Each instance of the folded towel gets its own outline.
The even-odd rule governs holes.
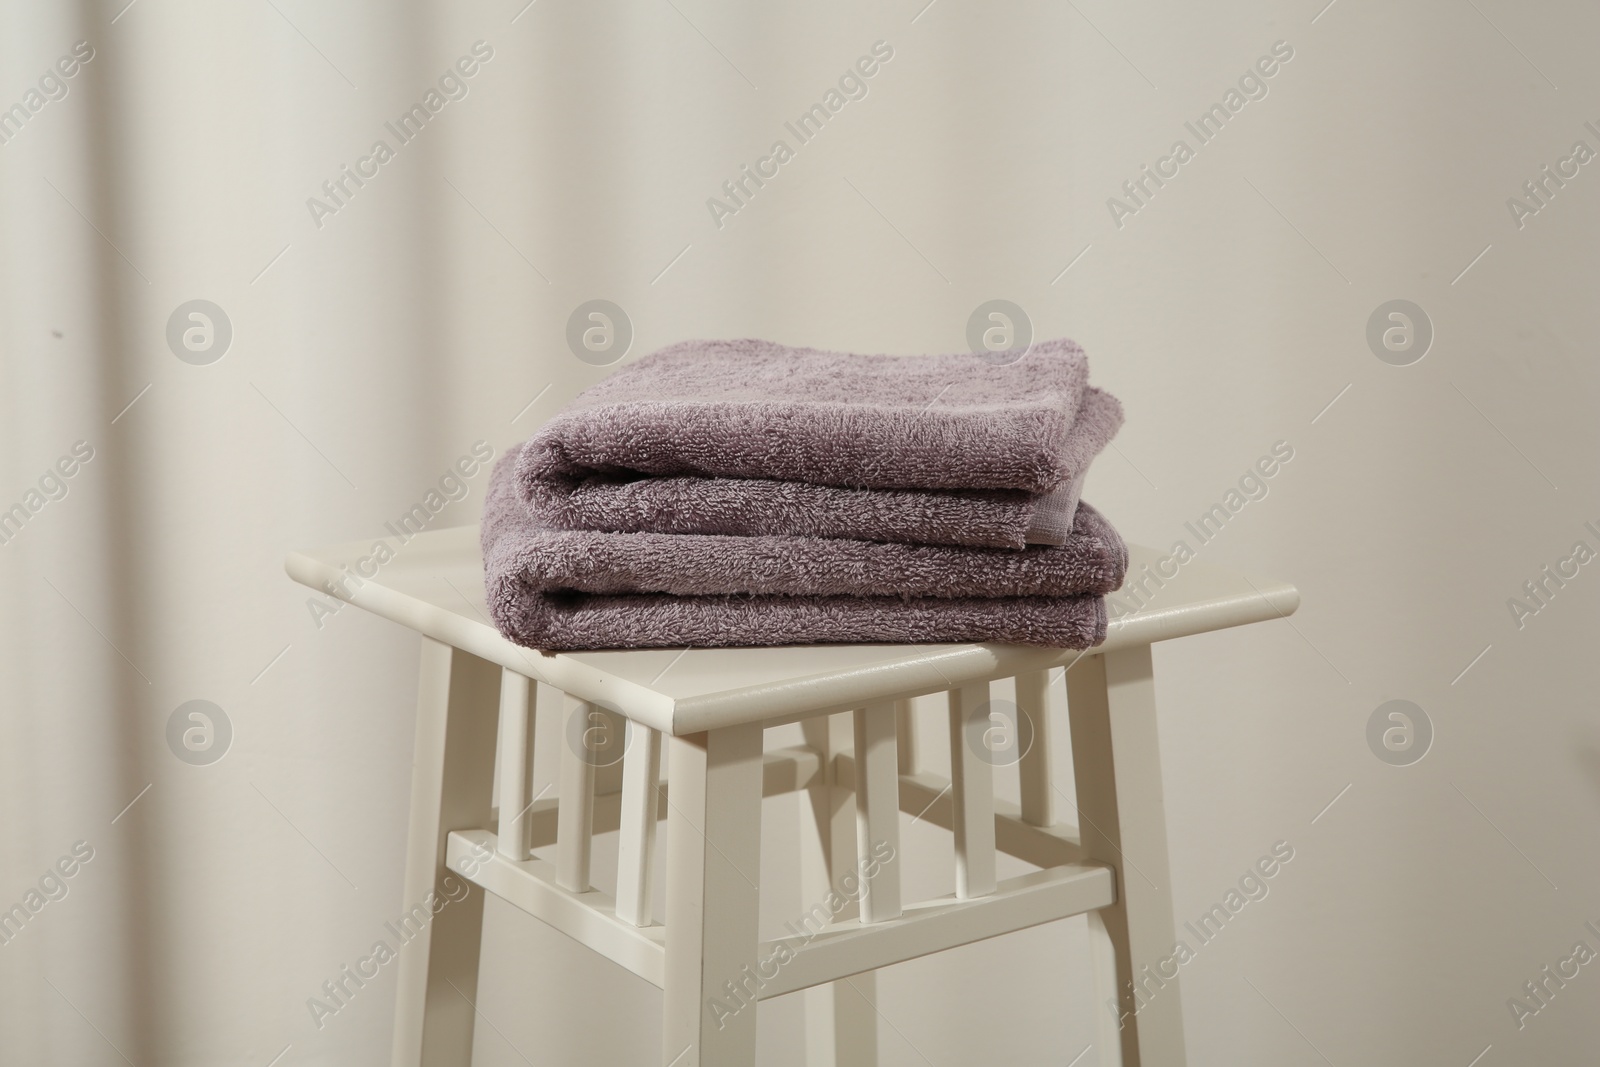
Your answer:
[[[1024,537],[1024,544],[1040,544],[1061,545],[1071,534],[1087,474],[1087,464],[1084,469],[1061,488],[1036,499]],[[1004,547],[1017,547],[1009,543]]]
[[[994,367],[967,354],[929,357],[855,356],[755,341],[690,341],[655,352],[586,391],[524,445],[518,475],[524,498],[543,523],[554,528],[673,533],[780,534],[1020,548],[1027,543],[1059,544],[1068,534],[1087,465],[1122,425],[1122,408],[1110,394],[1086,387],[1087,364],[1078,345],[1064,340],[1040,343],[1018,362]]]
[[[1094,647],[1105,639],[1108,614],[1102,597],[919,598],[849,597],[610,595],[573,594],[569,596],[529,595],[491,603],[498,628],[512,641],[548,652],[626,648],[995,642],[1073,649]]]
[[[490,615],[503,633],[520,643],[546,649],[849,642],[1000,641],[1085,648],[1104,639],[1106,613],[1100,595],[1119,587],[1127,566],[1127,548],[1103,517],[1086,503],[1080,506],[1067,544],[1015,550],[898,544],[796,536],[732,536],[549,530],[524,504],[520,492],[515,451],[497,463],[490,480],[481,535]]]
[[[532,504],[540,520],[552,528],[636,532],[748,535],[779,534],[946,545],[988,546],[1019,549],[1028,544],[1060,545],[1070,533],[1088,465],[1122,425],[1122,408],[1113,396],[1089,387],[1066,436],[1062,456],[1069,469],[1077,471],[1061,487],[1046,495],[1013,489],[863,489],[780,480],[682,475],[657,477],[598,473],[563,491],[553,492],[541,481]]]

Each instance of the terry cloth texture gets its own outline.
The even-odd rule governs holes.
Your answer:
[[[1026,544],[1061,544],[1071,531],[1074,514],[1089,465],[1120,428],[1124,417],[1120,403],[1107,392],[1089,387],[1066,433],[1059,458],[1069,476],[1058,488],[1043,494],[1016,489],[975,489],[855,488],[788,480],[707,476],[701,473],[664,476],[648,476],[636,469],[592,473],[579,480],[550,481],[542,474],[529,479],[526,452],[560,447],[545,436],[560,437],[560,428],[547,427],[524,447],[523,492],[540,520],[552,528],[636,532],[748,535],[785,534],[929,544],[1022,548]]]
[[[1126,570],[1127,548],[1105,519],[1089,505],[1080,505],[1068,544],[1016,550],[899,544],[797,536],[740,536],[549,530],[526,506],[520,494],[516,452],[500,460],[491,477],[481,535],[489,606],[496,626],[517,642],[545,649],[754,645],[843,642],[998,641],[1081,648],[1103,641],[1107,621],[1101,595],[1118,587]]]
[[[576,594],[568,597],[534,596],[514,601],[496,616],[497,625],[514,642],[547,651],[665,647],[714,647],[830,644],[994,642],[1077,649],[1095,646],[1105,639],[1107,613],[1102,597],[923,598],[845,597],[610,595]]]
[[[933,356],[860,356],[744,340],[684,342],[655,352],[587,390],[524,445],[518,473],[524,497],[544,523],[559,528],[743,534],[786,533],[906,540],[1019,547],[1026,543],[1040,496],[1067,489],[1120,426],[1123,412],[1114,397],[1086,386],[1087,364],[1081,348],[1069,340],[1041,342],[1015,363],[995,366],[968,354]],[[901,491],[887,499],[823,489]]]

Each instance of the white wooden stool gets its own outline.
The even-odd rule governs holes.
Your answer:
[[[1186,1062],[1177,980],[1166,981],[1158,996],[1135,999],[1138,968],[1166,956],[1175,942],[1150,646],[1155,641],[1285,616],[1299,605],[1293,586],[1251,581],[1196,561],[1152,595],[1147,576],[1137,609],[1113,620],[1106,643],[1089,653],[1000,645],[823,646],[767,649],[652,650],[544,655],[508,642],[487,620],[476,527],[420,533],[372,577],[356,577],[358,559],[370,565],[370,542],[288,556],[291,577],[421,633],[423,647],[403,906],[425,898],[452,870],[664,990],[662,1064],[672,1067],[749,1067],[756,1062],[756,1001],[808,988],[808,1062],[875,1063],[870,1023],[846,1021],[826,982],[1065,917],[1087,913],[1098,989],[1099,1063],[1163,1067]],[[437,912],[428,935],[399,958],[394,1067],[466,1067],[470,1062],[484,897],[473,895]],[[757,932],[762,796],[806,789],[822,841],[820,861],[843,906],[821,905],[786,938],[762,943]],[[901,899],[899,812],[907,811],[954,833],[956,892],[924,902]],[[1021,806],[997,801],[980,739],[990,725],[989,682],[1008,677],[1036,735],[1020,760]],[[1045,699],[1050,669],[1065,666],[1079,830],[1057,819]],[[948,692],[951,778],[919,772],[908,760],[909,697]],[[561,692],[564,733],[557,797],[531,794],[536,680]],[[590,884],[591,841],[608,831],[620,831],[615,892]],[[667,818],[664,925],[653,921],[652,861],[658,818]],[[801,721],[806,744],[765,752],[764,729]],[[1017,857],[1039,870],[997,881],[996,851]],[[1133,547],[1129,582],[1160,553]],[[854,808],[836,803],[836,790],[854,790]],[[554,844],[554,862],[531,852]]]

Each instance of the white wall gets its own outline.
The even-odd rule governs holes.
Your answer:
[[[1296,582],[1305,604],[1293,620],[1186,640],[1157,651],[1178,917],[1200,914],[1279,840],[1296,858],[1182,974],[1194,1064],[1461,1064],[1578,1064],[1595,1042],[1599,979],[1586,967],[1520,1029],[1506,1002],[1582,941],[1600,951],[1600,866],[1587,842],[1600,797],[1593,644],[1600,578],[1587,566],[1519,629],[1506,602],[1581,539],[1599,550],[1592,299],[1599,197],[1588,165],[1520,228],[1506,201],[1580,139],[1599,150],[1594,11],[1576,3],[1230,4],[793,4],[487,2],[392,5],[145,0],[58,8],[5,0],[0,20],[0,106],[9,106],[81,38],[96,57],[0,151],[1,506],[9,506],[79,439],[96,455],[0,553],[6,626],[0,665],[0,907],[18,901],[79,840],[95,855],[0,955],[0,1060],[44,1064],[386,1064],[393,977],[381,978],[318,1031],[304,1003],[397,912],[416,643],[389,625],[347,610],[318,626],[280,562],[289,548],[379,535],[481,437],[504,451],[603,373],[566,351],[565,321],[583,300],[613,299],[634,322],[633,356],[686,336],[752,336],[861,351],[960,350],[971,310],[997,296],[1026,308],[1038,336],[1073,335],[1130,416],[1087,493],[1133,541],[1167,546],[1279,440],[1295,457],[1201,554],[1212,562]],[[1068,1063],[1093,1034],[1077,925],[1067,922],[883,973],[883,1064]],[[646,1062],[653,1055],[659,995],[524,918],[491,906],[478,1064]],[[880,39],[895,55],[827,129],[719,230],[704,202]],[[479,39],[495,49],[469,89],[319,228],[305,203]],[[1280,40],[1294,58],[1144,206],[1116,226],[1106,202]],[[1436,334],[1427,357],[1408,367],[1381,363],[1364,336],[1374,308],[1400,297],[1424,308]],[[1391,698],[1423,707],[1435,736],[1422,762],[1390,767],[1367,748],[1368,717]],[[167,718],[192,698],[222,706],[235,734],[221,762],[191,767],[166,747]],[[163,339],[172,310],[199,297],[225,309],[234,340],[215,364],[181,363]],[[772,1064],[799,1064],[798,997],[763,1008],[762,1051]],[[475,522],[482,481],[439,522]],[[795,813],[773,808],[774,865]]]

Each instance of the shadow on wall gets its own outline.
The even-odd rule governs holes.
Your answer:
[[[1600,744],[1590,738],[1575,742],[1575,761],[1593,789],[1597,800],[1600,801]]]
[[[149,625],[164,577],[152,563],[173,552],[157,535],[168,523],[158,511],[160,495],[142,492],[156,475],[170,426],[130,420],[118,427],[118,441],[95,454],[105,488],[102,527],[86,540],[85,572],[115,576],[101,591],[97,611],[108,645],[83,647],[83,657],[101,656],[104,677],[116,679],[94,724],[111,755],[105,791],[130,798],[169,770],[161,727],[172,711],[169,687],[130,683],[115,646],[133,663],[171,666],[183,660],[160,627]],[[85,399],[106,425],[147,380],[139,368],[149,347],[139,332],[150,290],[129,280],[116,249],[139,241],[141,169],[149,165],[136,139],[143,122],[132,87],[148,81],[149,55],[123,47],[101,47],[111,16],[101,4],[79,0],[64,13],[62,29],[96,47],[92,77],[81,77],[74,89],[83,95],[84,216],[94,219],[105,240],[86,245],[91,259],[82,280],[93,312],[85,328],[95,340],[92,396]],[[104,976],[103,1018],[116,1021],[119,1051],[132,1063],[169,1063],[196,1033],[192,1011],[176,999],[178,947],[194,940],[184,929],[183,899],[167,878],[182,842],[163,830],[174,822],[158,791],[144,803],[158,810],[119,824],[121,876],[106,922],[116,942],[99,954],[113,972]],[[409,219],[410,265],[395,272],[399,289],[392,313],[408,315],[413,357],[406,369],[412,412],[436,414],[460,380],[436,300],[446,268],[438,202],[426,181],[416,183]],[[402,69],[423,72],[431,13],[425,0],[409,0],[400,11]],[[406,419],[413,429],[407,444],[414,454],[438,454],[447,423],[440,417]],[[56,642],[60,636],[39,632],[33,641]],[[47,1033],[38,1047],[52,1047]],[[39,1024],[55,1015],[52,1005]]]
[[[113,907],[121,911],[113,920],[122,951],[104,954],[124,970],[109,987],[119,999],[122,1019],[144,1021],[131,1032],[127,1053],[137,1062],[155,1062],[165,1034],[176,1031],[176,1010],[164,1015],[151,977],[164,972],[161,896],[156,880],[163,861],[149,820],[128,820],[123,879]],[[101,514],[107,526],[91,543],[100,556],[99,573],[120,576],[103,590],[102,604],[109,641],[141,663],[149,663],[148,630],[139,625],[138,600],[146,591],[136,587],[148,531],[139,521],[138,472],[142,450],[139,435],[128,434],[122,447],[104,449],[106,504]],[[103,48],[95,76],[82,85],[89,197],[86,214],[100,220],[110,242],[123,243],[130,211],[121,162],[130,150],[125,95],[115,90],[127,59]],[[136,353],[127,331],[135,316],[119,285],[121,267],[107,243],[93,244],[93,264],[85,280],[92,291],[96,363],[94,407],[107,424],[132,392],[129,370]],[[131,797],[153,778],[152,752],[143,724],[161,721],[152,688],[127,685],[115,689],[101,726],[120,762],[112,768],[116,793]],[[71,11],[76,40],[99,40],[105,17],[98,3],[80,0]],[[112,663],[104,676],[121,677],[120,663]],[[102,658],[114,658],[113,650],[97,649]]]

